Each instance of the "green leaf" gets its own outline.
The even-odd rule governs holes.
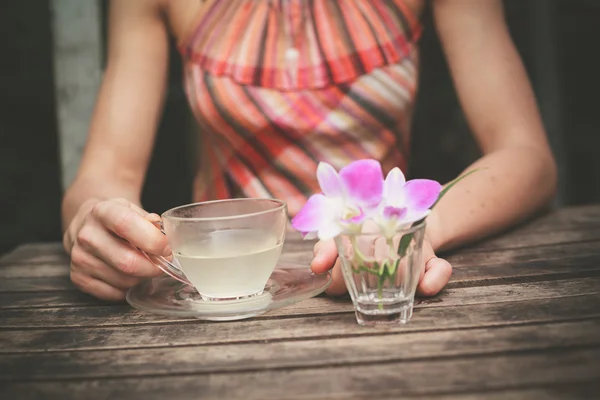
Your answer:
[[[379,265],[376,261],[374,264],[375,268],[378,268],[378,275],[381,276],[383,275],[386,269],[386,261],[384,261],[380,264]]]
[[[378,266],[373,267],[375,268],[370,268],[366,266],[360,265],[356,268],[352,267],[353,272],[356,274],[360,273],[361,271],[377,276],[379,276],[379,271]]]
[[[378,279],[378,297],[381,302],[382,299],[383,291],[383,287],[386,277],[387,273],[387,269],[383,267],[383,271],[381,271],[379,276]],[[383,304],[384,303],[380,302],[379,307],[380,310],[384,309],[383,308]],[[385,266],[385,263],[381,265]]]
[[[410,233],[403,236],[400,241],[398,250],[397,254],[401,257],[404,257],[412,239],[414,235],[413,233]]]
[[[468,176],[481,169],[483,168],[478,168],[473,170],[472,170],[458,177],[446,185],[441,191],[437,199],[434,204],[430,207],[430,209],[434,207],[441,199],[447,192],[450,188],[451,188],[456,184]],[[422,220],[415,223],[416,224],[420,223]]]
[[[394,277],[396,273],[398,265],[400,260],[398,259],[393,262],[394,263],[390,262],[388,264],[388,271],[387,273],[388,277]]]

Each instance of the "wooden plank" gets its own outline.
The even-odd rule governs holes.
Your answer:
[[[480,251],[505,249],[568,243],[582,241],[598,240],[600,221],[600,206],[596,205],[568,207],[558,209],[529,221],[500,234],[468,246],[467,251]]]
[[[454,254],[446,258],[454,267],[492,265],[505,265],[514,263],[538,261],[544,261],[560,259],[571,259],[586,258],[590,256],[595,256],[600,260],[600,242],[583,242],[581,243],[570,243],[558,245],[541,246],[480,252],[462,252]]]
[[[508,264],[465,266],[454,266],[450,281],[446,287],[451,288],[496,284],[518,283],[557,279],[565,279],[589,276],[597,276],[600,269],[600,257],[593,255],[571,258],[533,261],[527,262],[516,262]]]
[[[398,332],[416,332],[515,325],[526,323],[556,322],[595,318],[600,315],[600,294],[549,299],[486,304],[475,304],[452,307],[428,307],[416,309],[412,319],[408,324],[374,330],[359,326],[352,312],[291,318],[260,318],[224,323],[210,323],[194,320],[183,321],[154,319],[155,323],[141,323],[143,319],[140,314],[121,311],[126,317],[122,317],[117,310],[110,316],[96,314],[96,321],[87,321],[94,323],[95,327],[73,326],[50,329],[0,329],[0,354],[82,350],[146,348],[169,346],[206,345],[259,341],[258,342],[331,337],[370,336]],[[119,326],[118,321],[128,322]],[[135,325],[136,317],[141,322]]]
[[[528,230],[518,230],[494,237],[488,239],[463,248],[461,251],[471,252],[486,251],[491,251],[503,249],[516,249],[528,247],[555,245],[570,243],[596,241],[600,241],[600,228],[597,226],[590,228],[575,228],[568,230],[547,230],[531,232]]]
[[[5,255],[0,258],[0,268],[6,264],[26,264],[28,265],[40,263],[63,263],[66,259],[65,251],[60,243],[53,242],[51,243],[34,243],[22,245],[11,252]]]
[[[423,359],[495,354],[508,352],[539,351],[560,347],[600,346],[600,319],[584,321],[514,326],[490,329],[465,329],[461,330],[387,334],[370,337],[323,338],[308,340],[283,341],[271,343],[249,343],[225,345],[170,347],[121,350],[0,355],[0,370],[5,372],[0,377],[0,381],[15,380],[102,378],[129,377],[149,375],[205,374],[216,372],[246,372],[258,369],[269,370],[318,367],[322,365],[345,366],[356,364],[402,362]]]
[[[519,234],[519,231],[514,232],[460,249],[459,254],[464,257],[476,252],[488,251],[497,252],[509,249],[513,250],[539,246],[551,246],[570,243],[593,242],[600,242],[600,228],[584,230],[579,229],[570,231],[543,231],[532,233]],[[52,243],[50,244],[30,244],[22,246],[0,259],[0,276],[10,274],[9,270],[15,270],[24,265],[39,265],[48,268],[54,268],[58,271],[60,267],[69,265],[69,260],[60,244]],[[308,264],[312,259],[312,251],[315,241],[287,240],[281,260]],[[457,254],[450,253],[449,258],[461,258]],[[43,273],[33,270],[32,274],[41,274]],[[50,269],[49,274],[59,274]],[[23,275],[14,275],[18,277]]]
[[[596,205],[569,207],[557,210],[533,220],[522,226],[516,228],[498,236],[473,245],[461,250],[469,252],[473,251],[492,250],[548,245],[586,241],[600,240],[600,206]],[[67,259],[61,243],[33,243],[21,246],[12,252],[0,258],[0,265],[9,264],[57,263],[65,263]],[[284,252],[292,254],[307,252],[311,253],[315,241],[304,241],[297,232],[288,232]]]
[[[100,326],[152,324],[159,322],[181,320],[140,312],[127,305],[113,305],[109,306],[19,309],[8,309],[0,310],[0,329],[45,328],[56,328],[84,326]],[[424,299],[417,307],[453,307],[459,305],[532,300],[596,294],[600,294],[600,276],[568,280],[536,282],[530,283],[449,289],[441,295],[433,299]],[[350,300],[310,299],[282,309],[276,310],[257,318],[270,317],[280,315],[290,316],[295,315],[314,315],[353,311]]]
[[[563,263],[563,260],[554,260],[547,262],[537,262],[504,266],[466,267],[456,268],[451,281],[440,295],[432,298],[417,298],[417,303],[423,306],[434,303],[455,304],[459,305],[474,298],[489,302],[496,301],[506,301],[505,290],[516,291],[523,289],[529,290],[531,282],[540,282],[544,279],[574,279],[575,285],[587,282],[587,278],[599,277],[600,272],[598,267],[600,263],[592,264],[577,264],[571,265]],[[8,292],[0,293],[0,309],[46,308],[67,307],[94,307],[112,305],[76,290],[58,291]],[[540,296],[544,296],[546,288],[556,285],[551,280],[547,283],[540,283],[535,286]],[[483,292],[476,287],[481,284],[486,286],[493,283],[498,287],[487,289]],[[514,284],[514,276],[518,276],[523,282]],[[506,289],[507,284],[517,285]],[[474,288],[465,292],[464,288]],[[593,290],[594,280],[591,280]],[[577,292],[583,288],[577,287]],[[476,292],[478,297],[473,297]]]
[[[67,291],[32,292],[0,293],[0,309],[29,308],[36,308],[84,306],[96,307],[97,306],[105,306],[110,303],[105,302],[77,290],[69,290]]]
[[[592,205],[571,206],[555,209],[543,215],[541,215],[522,225],[532,231],[536,231],[580,228],[589,227],[597,227],[600,223],[600,206],[596,204],[590,204]]]
[[[568,243],[559,245],[555,243],[548,245],[507,249],[497,249],[486,251],[478,251],[466,249],[446,257],[456,267],[479,265],[491,265],[515,262],[572,258],[578,258],[596,255],[600,258],[600,240],[596,241]],[[38,261],[32,261],[32,264],[26,264],[19,262],[10,262],[10,258],[0,266],[0,278],[20,278],[62,276],[68,274],[69,259],[64,255],[50,261],[45,261],[43,253],[39,253]],[[306,243],[289,245],[281,260],[309,264],[312,259],[312,247]]]
[[[74,291],[78,290],[71,282],[67,273],[63,276],[30,278],[0,279],[0,293],[37,292],[58,292],[68,290]]]
[[[600,242],[587,242],[504,250],[469,253],[457,253],[448,258],[455,270],[449,287],[507,282],[531,281],[532,277],[539,276],[544,279],[548,276],[560,277],[561,273],[564,277],[575,276],[580,272],[595,271],[600,270]],[[17,264],[7,264],[0,268],[0,286],[0,293],[7,292],[32,292],[77,290],[67,277],[69,265],[62,263],[58,265],[50,264],[42,264],[27,267]],[[297,257],[296,261],[302,258],[311,258],[305,253],[288,253],[288,257]],[[44,275],[40,276],[40,270]]]
[[[455,266],[448,288],[495,284],[527,282],[551,279],[564,279],[589,276],[597,276],[600,272],[600,256],[592,255],[581,255],[573,258],[558,258],[547,260],[538,260],[518,262],[507,264],[466,266],[462,265]],[[36,275],[35,268],[30,272],[25,268],[17,267],[13,270],[9,269],[7,274],[13,277],[3,277],[0,272],[0,308],[25,307],[40,307],[74,305],[84,305],[88,303],[85,299],[90,297],[82,297],[70,292],[78,292],[77,288],[70,282],[67,266],[50,266],[36,266],[46,271],[49,276],[45,276],[16,278],[15,275]],[[38,301],[38,299],[48,299],[52,299],[48,301]]]
[[[50,264],[57,265],[68,264],[68,257],[63,247],[62,243],[56,242],[48,243],[30,243],[22,245],[11,252],[0,257],[0,269],[6,265],[13,265]],[[311,255],[315,241],[304,241],[300,235],[295,232],[287,233],[287,238],[284,247],[284,253],[292,253],[290,254],[309,252]]]
[[[0,267],[0,279],[13,279],[38,278],[65,277],[69,275],[69,263],[66,259],[59,262],[53,263],[25,264],[20,263],[12,264],[6,264]]]
[[[438,296],[430,298],[416,298],[416,308],[434,305],[439,306],[449,306],[485,302],[498,302],[507,301],[506,293],[511,293],[511,299],[517,301],[525,299],[531,299],[532,294],[540,298],[551,296],[567,296],[571,293],[584,294],[591,294],[596,293],[597,281],[598,275],[586,278],[575,278],[565,282],[558,282],[550,281],[546,282],[496,285],[483,289],[476,286],[467,286],[451,284]],[[69,307],[120,307],[122,306],[101,301],[78,291],[57,292],[5,293],[0,293],[0,309],[27,309]],[[297,309],[295,313],[303,312],[346,312],[351,310],[348,297],[337,299],[310,299],[298,304],[266,315],[271,316],[290,312],[291,308]],[[527,297],[521,297],[523,292]]]
[[[6,382],[3,386],[6,395],[20,398],[49,397],[72,398],[84,396],[88,399],[101,398],[127,398],[131,396],[150,399],[188,397],[194,397],[201,393],[204,399],[232,399],[236,398],[253,399],[300,399],[379,398],[379,395],[396,396],[447,394],[458,392],[511,389],[520,387],[586,383],[600,378],[600,348],[562,349],[546,353],[503,354],[482,356],[383,363],[371,363],[348,366],[336,366],[324,365],[302,369],[261,370],[259,365],[256,371],[240,373],[216,373],[204,375],[175,375],[71,381]]]
[[[600,391],[600,383],[592,381],[590,382],[579,382],[576,384],[546,384],[542,387],[532,388],[508,389],[503,389],[495,391],[489,391],[474,393],[464,393],[449,395],[444,395],[432,397],[437,400],[522,400],[587,400],[597,398]],[[383,396],[380,400],[397,400],[397,397],[391,397]]]

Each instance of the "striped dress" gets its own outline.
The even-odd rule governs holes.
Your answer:
[[[192,28],[178,45],[184,61],[186,93],[201,129],[201,161],[194,185],[194,201],[240,197],[272,197],[286,200],[291,217],[296,214],[311,194],[320,192],[315,173],[319,161],[328,162],[338,169],[356,159],[373,158],[381,162],[385,172],[395,166],[406,169],[410,122],[417,81],[417,41],[422,27],[402,0],[208,0],[203,6]]]

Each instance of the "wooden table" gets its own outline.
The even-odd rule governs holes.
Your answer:
[[[27,244],[0,259],[0,398],[171,399],[181,398],[226,399],[392,399],[416,397],[438,398],[543,399],[600,398],[600,206],[588,206],[555,211],[511,232],[448,256],[455,268],[451,283],[438,297],[420,300],[410,323],[392,328],[372,328],[357,326],[349,299],[333,299],[323,296],[249,320],[221,323],[169,318],[138,312],[126,304],[106,304],[78,292],[68,281],[68,261],[58,244]],[[304,261],[310,260],[310,243],[290,239],[286,244],[286,257]]]

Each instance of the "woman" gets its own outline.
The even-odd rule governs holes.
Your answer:
[[[168,254],[166,239],[149,221],[140,203],[140,194],[151,151],[165,88],[169,34],[176,39],[185,64],[185,84],[191,106],[203,131],[203,162],[194,184],[194,201],[241,196],[272,196],[287,200],[292,217],[318,187],[314,174],[318,161],[326,161],[338,168],[357,158],[376,158],[386,171],[395,166],[406,168],[411,111],[416,93],[419,21],[426,0],[177,0],[113,0],[111,5],[108,65],[102,84],[79,174],[63,200],[64,245],[71,258],[71,280],[83,291],[106,300],[123,300],[125,291],[143,277],[161,274],[132,244],[152,254]],[[428,219],[424,271],[417,290],[422,295],[435,295],[447,284],[453,268],[434,253],[501,231],[546,206],[556,187],[556,168],[525,72],[505,25],[501,0],[435,0],[431,2],[436,25],[464,112],[483,154],[470,168],[486,167],[454,187],[436,207]],[[311,268],[318,273],[334,268],[330,295],[346,291],[332,242],[317,243]]]

